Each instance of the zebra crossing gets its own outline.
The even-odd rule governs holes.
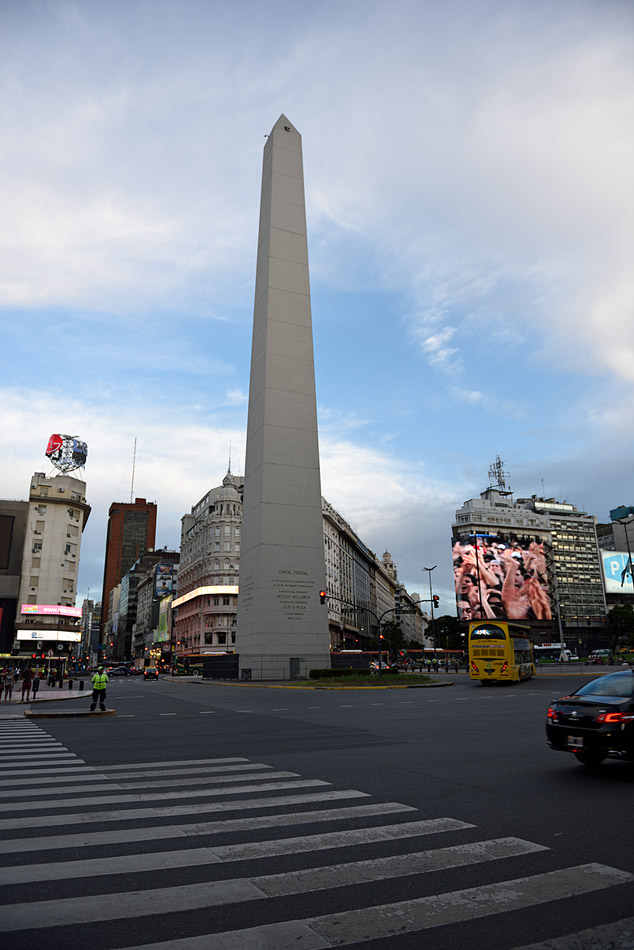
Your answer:
[[[634,874],[596,862],[555,868],[548,846],[516,837],[481,838],[476,825],[450,816],[423,816],[414,807],[395,801],[377,801],[361,789],[332,787],[328,782],[237,756],[90,766],[34,723],[0,722],[0,782],[3,806],[0,818],[0,933],[10,935],[12,948],[39,946],[42,941],[70,950],[86,946],[86,925],[109,924],[113,934],[102,930],[100,946],[113,950],[305,950],[362,945],[366,942],[421,935],[448,925],[459,925],[634,883]],[[434,876],[459,875],[470,868],[487,869],[483,884],[436,891]],[[531,859],[533,873],[519,876],[506,870],[517,859]],[[379,884],[405,899],[371,899]],[[601,947],[596,928],[589,931],[588,946]],[[580,933],[572,935],[575,947],[584,948]]]

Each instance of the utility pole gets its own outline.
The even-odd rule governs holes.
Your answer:
[[[434,606],[432,590],[432,579],[431,575],[433,570],[436,569],[437,565],[430,568],[425,567],[421,570],[427,571],[429,575],[429,586],[430,594],[431,614],[432,638],[435,650],[436,646],[435,626],[434,615]]]

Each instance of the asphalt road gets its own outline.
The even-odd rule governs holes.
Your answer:
[[[336,946],[363,946],[364,950],[525,950],[600,950],[634,948],[634,835],[631,814],[634,766],[610,760],[596,771],[581,767],[573,756],[550,751],[544,740],[544,717],[549,700],[579,686],[579,676],[544,676],[518,686],[485,687],[443,674],[436,679],[455,684],[435,689],[310,690],[174,681],[111,680],[107,699],[117,716],[0,722],[0,772],[2,779],[0,930],[13,950],[35,947],[176,950],[308,950]],[[90,704],[88,698],[45,707],[67,711]]]

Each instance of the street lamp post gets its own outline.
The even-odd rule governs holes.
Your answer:
[[[421,570],[427,571],[429,575],[430,602],[431,606],[431,617],[432,635],[432,639],[434,646],[434,650],[436,647],[435,626],[434,617],[434,607],[432,589],[432,579],[431,575],[433,570],[436,569],[437,565],[430,568],[425,567]]]

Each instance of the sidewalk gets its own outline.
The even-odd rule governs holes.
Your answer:
[[[68,689],[67,682],[64,689],[46,687],[40,688],[37,694],[37,698],[22,702],[20,696],[22,692],[15,688],[12,700],[0,702],[0,719],[18,716],[29,710],[32,705],[48,702],[84,699],[89,702],[93,690],[84,688],[83,692],[78,689],[78,682],[75,682],[72,690]]]

